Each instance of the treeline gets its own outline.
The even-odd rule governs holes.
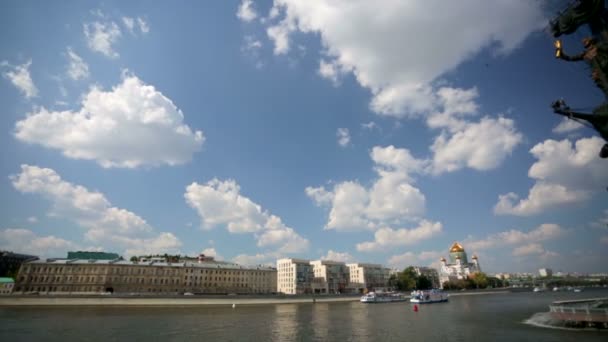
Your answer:
[[[389,286],[396,289],[400,291],[423,290],[431,289],[433,287],[432,282],[430,279],[423,275],[419,276],[414,269],[414,267],[410,266],[405,269],[401,272],[391,275],[389,279]]]
[[[602,278],[597,281],[593,281],[583,278],[568,277],[564,278],[540,278],[545,282],[547,287],[558,287],[579,286],[608,285],[608,278]]]
[[[488,277],[485,273],[481,272],[476,272],[465,279],[461,279],[452,281],[447,281],[443,283],[443,289],[446,290],[478,289],[483,289],[488,287],[493,288],[505,287],[509,285],[507,281],[494,277]]]

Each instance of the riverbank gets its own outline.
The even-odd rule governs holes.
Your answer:
[[[245,305],[303,304],[308,303],[357,302],[361,297],[357,295],[329,296],[217,296],[175,296],[171,297],[133,296],[44,296],[31,296],[14,295],[0,297],[0,306],[124,306],[210,306]],[[502,294],[511,293],[503,289],[502,291],[483,291],[449,292],[450,296],[460,296]]]

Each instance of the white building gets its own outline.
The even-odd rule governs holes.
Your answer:
[[[472,262],[468,263],[467,255],[463,247],[457,242],[455,242],[450,249],[450,263],[448,263],[444,257],[440,259],[441,263],[440,278],[441,287],[443,287],[443,282],[464,279],[477,272],[482,272],[476,255],[473,255]]]
[[[550,277],[554,274],[553,273],[552,269],[548,268],[542,268],[540,269],[539,270],[539,275],[542,277]]]
[[[301,259],[287,258],[277,260],[277,288],[279,293],[290,294],[305,294],[312,293],[313,279],[314,275],[312,266],[309,260]]]
[[[388,287],[388,282],[390,275],[390,269],[386,268],[379,264],[352,263],[345,265],[349,268],[350,280],[350,287],[352,291],[360,293],[367,291],[371,291],[385,289]]]
[[[315,293],[320,293],[335,294],[347,292],[349,285],[350,278],[349,269],[344,262],[340,262],[327,260],[316,260],[309,263],[313,266],[315,289],[314,288]]]

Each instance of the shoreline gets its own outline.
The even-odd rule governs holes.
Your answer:
[[[71,307],[86,306],[170,306],[174,307],[187,306],[213,306],[254,305],[299,304],[354,302],[359,301],[360,296],[312,296],[297,296],[291,297],[287,296],[275,297],[212,297],[208,296],[200,297],[147,297],[125,296],[80,296],[76,297],[64,296],[33,296],[11,295],[9,296],[0,296],[0,307],[46,306],[44,307],[67,306]],[[507,290],[497,291],[484,291],[449,293],[450,296],[460,296],[502,294],[512,293]]]

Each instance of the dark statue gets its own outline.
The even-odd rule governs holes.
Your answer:
[[[556,51],[554,56],[565,61],[585,61],[591,69],[591,78],[608,100],[608,13],[605,7],[604,0],[579,0],[573,2],[550,23],[550,28],[554,37],[573,33],[581,26],[587,24],[593,36],[583,39],[584,51],[575,55],[569,55],[564,52],[561,41],[557,40],[555,44]],[[564,100],[558,100],[551,105],[554,113],[565,116],[573,120],[588,122],[599,134],[604,140],[608,142],[608,101],[595,108],[591,113],[582,113],[571,110],[566,104]],[[608,143],[602,147],[599,154],[601,158],[608,158]]]

